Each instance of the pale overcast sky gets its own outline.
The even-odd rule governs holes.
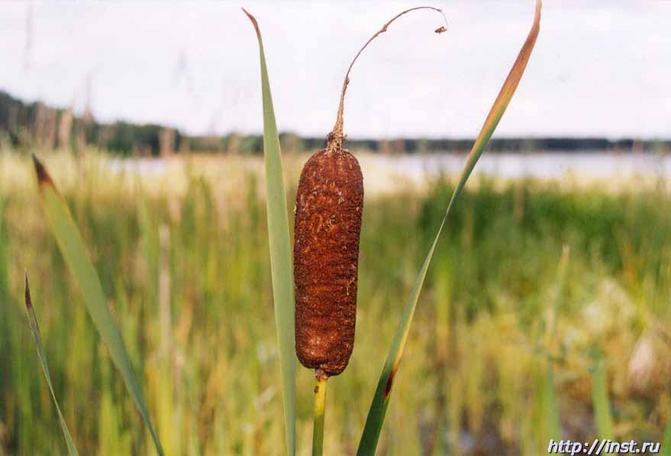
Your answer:
[[[399,136],[472,137],[478,130],[530,27],[534,5],[531,0],[489,1],[439,1],[293,2],[243,0],[215,2],[2,2],[0,6],[0,88],[22,98],[81,109],[89,91],[93,115],[104,121],[120,119],[171,124],[195,133],[260,132],[262,125],[257,43],[251,25],[238,7],[243,6],[257,16],[264,37],[279,129],[306,135],[325,136],[334,120],[339,90],[347,65],[361,44],[395,13],[424,3],[442,8],[448,19],[448,32],[437,36],[432,30],[441,24],[441,17],[425,10],[403,17],[370,47],[353,71],[346,106],[345,129],[351,137],[394,137]],[[545,0],[540,38],[515,98],[499,127],[497,136],[548,135],[671,137],[671,1]]]

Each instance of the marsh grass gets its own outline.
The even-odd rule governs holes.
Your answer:
[[[67,448],[68,456],[78,456],[78,452],[75,446],[67,425],[65,421],[57,399],[55,395],[53,387],[43,344],[42,344],[38,321],[35,313],[30,292],[28,275],[26,273],[25,280],[25,284],[24,301],[26,308],[30,330],[32,335],[41,367],[55,408],[57,413],[59,422],[65,441]]]
[[[116,368],[124,381],[128,393],[132,398],[151,437],[158,454],[163,455],[162,446],[144,398],[143,387],[139,381],[132,364],[122,335],[115,320],[110,311],[98,274],[91,261],[88,250],[84,243],[79,229],[73,219],[69,208],[43,164],[33,154],[32,158],[39,191],[40,205],[43,209],[44,221],[56,241],[67,268],[72,275],[84,300],[89,315]],[[29,302],[28,284],[26,278],[26,304],[32,311],[32,305],[28,306]],[[39,337],[35,336],[41,361],[45,358],[39,348]],[[47,383],[51,384],[48,369],[44,368]],[[69,433],[65,432],[66,440],[71,443]],[[31,327],[35,333],[36,321]],[[59,410],[59,418],[63,421]]]
[[[548,445],[542,438],[541,385],[547,358],[538,352],[549,305],[558,293],[558,264],[566,244],[571,252],[556,318],[557,357],[553,365],[555,394],[563,438],[593,438],[596,433],[590,366],[594,346],[602,349],[616,438],[662,439],[668,416],[667,391],[652,380],[640,395],[631,393],[626,365],[638,339],[649,326],[669,327],[671,236],[671,196],[642,182],[633,191],[610,195],[599,190],[571,190],[528,180],[501,186],[483,178],[465,189],[428,278],[409,338],[405,362],[380,440],[380,454],[419,454],[434,451],[540,454]],[[68,182],[69,166],[47,156],[47,162],[83,236],[138,375],[167,454],[284,454],[282,417],[275,336],[264,202],[255,177],[247,174],[238,188],[221,191],[219,183],[193,171],[181,198],[137,185],[132,175],[112,176],[103,171],[97,158],[82,164],[82,178]],[[36,193],[4,187],[2,217],[5,280],[0,277],[0,329],[0,449],[6,454],[46,454],[66,447],[35,353],[23,306],[23,267],[29,267],[51,379],[65,419],[81,454],[153,454],[142,423],[90,320],[81,297],[43,220]],[[364,215],[357,342],[347,375],[329,381],[329,408],[324,446],[337,455],[355,453],[379,366],[369,361],[383,358],[387,350],[376,341],[392,338],[400,308],[396,297],[408,294],[423,255],[453,189],[454,181],[440,178],[425,195],[406,193],[371,199]],[[297,447],[310,448],[313,375],[302,371],[297,377]],[[169,274],[169,319],[160,319],[160,274]],[[30,176],[30,162],[26,156],[15,164],[17,175]],[[161,339],[167,332],[171,342],[165,347]]]

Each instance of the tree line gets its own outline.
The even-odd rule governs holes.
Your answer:
[[[262,152],[262,136],[231,133],[224,135],[189,135],[173,127],[155,124],[139,124],[122,121],[107,123],[97,122],[89,112],[77,116],[70,108],[53,108],[41,102],[26,103],[0,90],[0,146],[15,148],[35,147],[51,149],[70,149],[76,152],[95,147],[126,156],[166,156],[177,153],[199,152],[220,153],[257,154]],[[641,140],[633,138],[612,139],[596,137],[536,137],[532,138],[494,138],[488,147],[491,152],[580,151],[610,151],[671,152],[671,140]],[[353,150],[362,149],[384,154],[405,153],[457,152],[467,152],[472,144],[472,138],[452,138],[430,139],[413,138],[379,139],[349,138],[348,147]],[[284,133],[280,135],[283,150],[296,152],[316,150],[324,146],[324,138],[302,137],[292,133]]]

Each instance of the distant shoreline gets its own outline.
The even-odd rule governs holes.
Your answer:
[[[263,149],[263,135],[231,132],[223,135],[191,135],[173,127],[156,124],[143,124],[121,121],[106,123],[99,122],[89,113],[81,115],[75,114],[72,109],[51,107],[41,102],[26,102],[0,90],[0,148],[26,148],[83,150],[91,146],[123,156],[168,156],[173,154],[190,153],[261,154]],[[559,137],[498,137],[494,136],[486,149],[491,153],[555,152],[572,153],[608,152],[619,153],[671,153],[671,139],[653,138]],[[467,153],[473,142],[472,138],[390,138],[348,138],[347,147],[352,150],[362,150],[382,154]],[[281,148],[286,151],[301,152],[318,150],[324,146],[325,137],[304,137],[290,132],[280,133]]]

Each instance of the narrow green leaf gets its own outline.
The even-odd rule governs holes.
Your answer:
[[[29,325],[36,348],[37,354],[46,380],[51,397],[57,412],[60,426],[65,439],[69,456],[78,456],[78,452],[74,444],[70,433],[61,411],[60,407],[56,398],[52,384],[44,348],[41,340],[41,336],[37,319],[33,308],[27,273],[25,276],[25,303],[27,310]]]
[[[570,255],[570,250],[569,246],[565,244],[562,250],[562,254],[559,261],[557,283],[554,291],[554,295],[551,300],[551,305],[545,319],[545,347],[549,352],[553,352],[558,344],[557,325],[559,315],[559,311],[566,284],[566,280]]]
[[[665,456],[671,456],[671,419],[668,419],[663,436],[660,455]]]
[[[150,211],[146,195],[142,193],[138,207],[138,218],[143,250],[147,271],[147,296],[149,301],[153,305],[158,302],[159,262],[159,242],[158,229]]]
[[[286,197],[284,186],[280,146],[266,64],[263,42],[257,21],[250,13],[243,9],[253,25],[257,36],[259,46],[263,107],[264,139],[264,147],[267,217],[274,305],[282,378],[282,386],[287,454],[293,456],[295,452],[295,430],[296,412],[295,408],[296,386],[296,363],[294,343],[294,307],[293,270]]]
[[[8,254],[8,240],[7,231],[4,225],[4,218],[5,204],[4,199],[0,195],[0,304],[9,297],[9,287],[8,260],[7,262]],[[0,317],[2,317],[1,313]]]
[[[540,23],[541,1],[537,0],[533,24],[531,30],[480,131],[472,147],[436,235],[420,270],[409,299],[404,308],[401,319],[394,336],[369,411],[357,454],[361,456],[374,454],[378,442],[395,376],[399,367],[420,293],[430,264],[441,234],[451,210],[462,191],[472,171],[500,120],[516,89],[523,74],[539,33]]]
[[[58,192],[51,178],[42,164],[33,156],[34,165],[40,192],[40,198],[45,216],[67,266],[74,277],[81,291],[89,313],[101,337],[108,349],[112,360],[119,371],[151,435],[158,454],[163,456],[163,450],[157,433],[153,424],[139,383],[133,370],[123,339],[111,314],[98,276],[89,257],[80,233],[75,224],[66,202]]]
[[[561,440],[562,436],[559,409],[557,401],[557,396],[554,381],[554,370],[550,360],[546,360],[545,373],[541,384],[540,399],[540,406],[543,417],[543,430],[545,434],[543,441],[547,443],[550,439],[557,440]]]
[[[570,251],[568,246],[564,245],[561,257],[559,262],[557,283],[545,321],[545,357],[543,365],[545,371],[540,388],[539,401],[543,420],[543,442],[547,442],[551,439],[556,440],[561,440],[561,422],[556,389],[554,379],[554,371],[552,355],[555,351],[558,342],[557,331],[557,324],[561,302],[566,281]]]
[[[605,362],[602,356],[598,355],[592,368],[592,391],[593,407],[597,432],[600,439],[614,439],[613,420],[608,395],[608,387]]]

